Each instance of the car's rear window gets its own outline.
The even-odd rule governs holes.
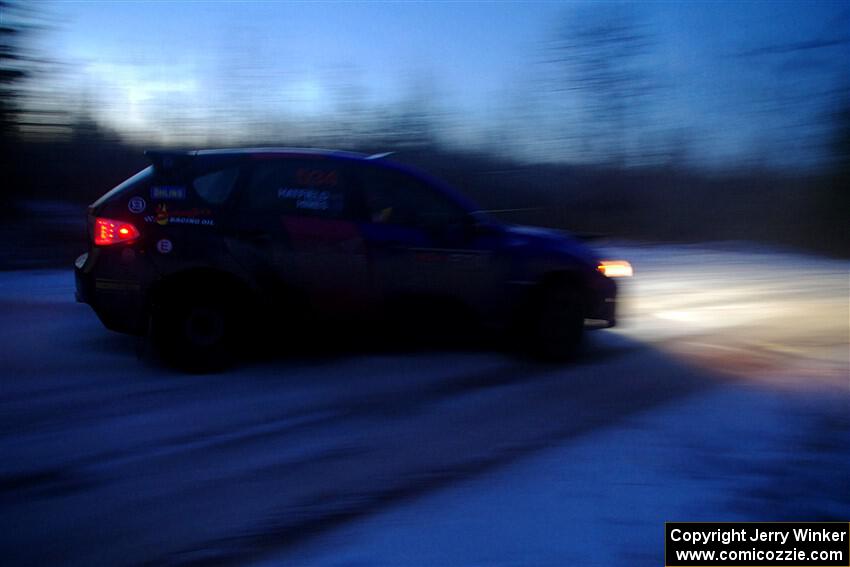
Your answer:
[[[96,200],[92,205],[94,207],[98,207],[124,191],[137,187],[141,183],[146,182],[152,178],[154,169],[153,166],[148,166],[123,182]]]
[[[206,202],[210,204],[221,204],[226,201],[234,189],[239,173],[239,167],[236,166],[218,170],[196,177],[193,182],[196,193]]]

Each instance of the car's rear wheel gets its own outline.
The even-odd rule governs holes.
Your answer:
[[[197,372],[206,372],[220,369],[231,363],[234,355],[235,339],[236,313],[232,305],[220,298],[208,293],[197,294],[181,293],[173,293],[153,307],[151,332],[159,353],[168,363],[188,371]]]
[[[584,309],[583,296],[577,287],[567,282],[553,282],[542,289],[535,306],[531,324],[532,351],[544,360],[557,361],[565,361],[575,356],[581,344],[584,331]]]

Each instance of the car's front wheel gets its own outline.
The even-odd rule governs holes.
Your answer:
[[[531,324],[532,349],[541,358],[552,361],[564,361],[573,357],[579,349],[584,332],[584,309],[583,296],[577,287],[565,282],[547,284],[541,291],[535,306]]]

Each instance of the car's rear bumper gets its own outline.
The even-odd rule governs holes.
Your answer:
[[[97,249],[91,253],[86,253],[77,258],[74,268],[75,278],[75,296],[77,301],[90,305],[106,328],[114,331],[132,334],[141,334],[145,332],[148,320],[144,290],[142,283],[128,275],[118,275],[118,277],[106,277],[96,272],[95,265],[97,261]]]
[[[75,298],[77,302],[84,303],[89,303],[91,295],[87,285],[87,279],[82,275],[82,270],[86,263],[87,262],[89,253],[87,252],[78,257],[75,261],[74,265],[75,283]]]

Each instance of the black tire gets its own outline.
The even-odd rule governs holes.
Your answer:
[[[559,282],[546,285],[541,291],[532,314],[532,326],[530,335],[532,351],[541,359],[557,362],[570,360],[575,356],[581,344],[584,332],[584,306],[583,297],[577,286]]]
[[[232,304],[224,299],[221,294],[205,293],[173,292],[162,301],[153,307],[151,331],[155,346],[164,360],[169,364],[189,372],[209,372],[223,369],[232,363],[235,353],[237,325],[237,313]]]

